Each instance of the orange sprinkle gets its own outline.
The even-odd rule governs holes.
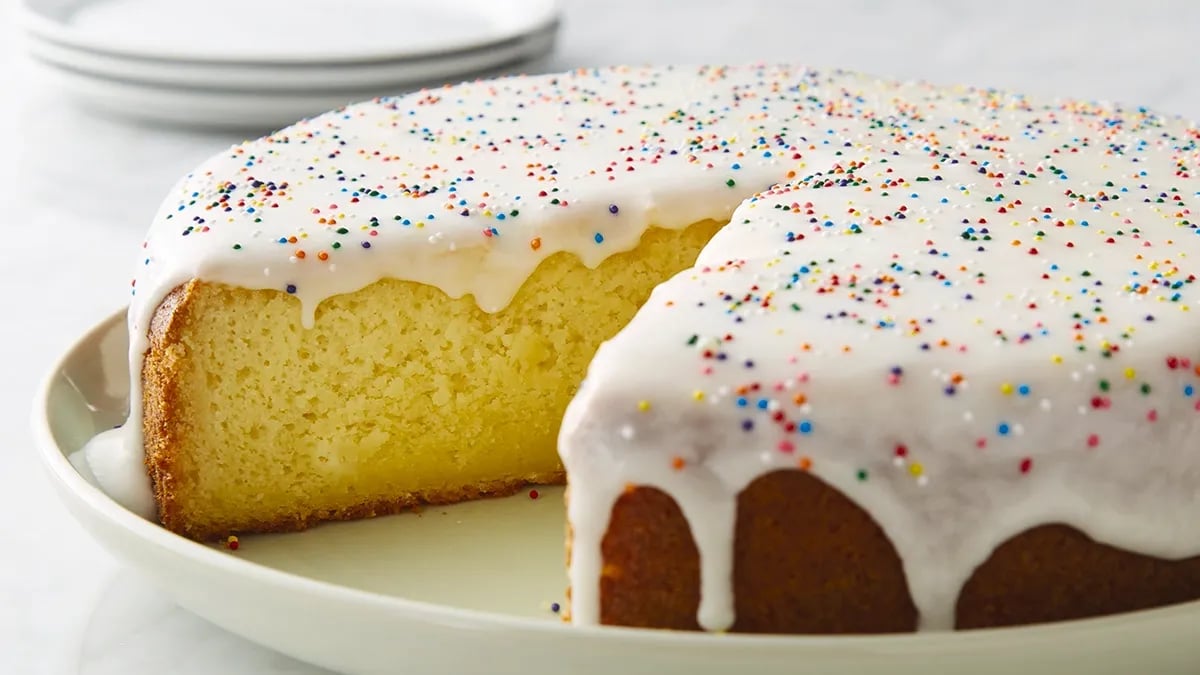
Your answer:
[[[530,242],[530,246],[532,250],[536,251],[540,249],[541,245],[541,241],[540,237],[534,237]]]
[[[812,460],[807,456],[802,456],[798,461],[798,465],[801,470],[806,471],[810,470],[812,465]]]
[[[329,254],[325,251],[319,251],[317,255],[318,259],[322,261],[326,261],[329,257]]]
[[[685,467],[686,463],[682,457],[678,456],[674,456],[671,463],[673,469],[677,470],[681,470]]]
[[[306,258],[306,252],[303,250],[297,250],[295,253],[295,257],[302,259]]]
[[[793,400],[797,405],[803,405],[806,403],[807,399],[806,395],[802,393],[798,393],[794,395]]]

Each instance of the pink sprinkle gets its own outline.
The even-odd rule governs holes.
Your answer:
[[[780,451],[786,453],[790,453],[794,451],[794,444],[788,440],[784,440],[779,443],[778,447]]]
[[[1095,447],[1099,445],[1100,439],[1097,434],[1090,434],[1087,439],[1087,443],[1088,447]]]
[[[1155,422],[1158,418],[1158,414],[1156,410],[1152,409],[1147,414],[1147,420],[1151,422]]]

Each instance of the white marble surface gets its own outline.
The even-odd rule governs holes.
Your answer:
[[[134,250],[161,195],[180,174],[237,137],[164,128],[137,128],[75,109],[25,61],[12,24],[12,0],[0,1],[0,251],[0,674],[139,675],[149,673],[312,674],[324,672],[256,647],[177,608],[98,548],[59,506],[33,455],[29,421],[31,393],[49,365],[83,330],[121,306],[125,299]],[[856,68],[886,75],[972,83],[1141,103],[1200,119],[1200,84],[1194,45],[1200,33],[1200,3],[1151,1],[1100,3],[1012,0],[1002,3],[849,1],[817,3],[762,0],[675,2],[668,0],[567,0],[567,21],[551,69],[617,62],[791,61]]]

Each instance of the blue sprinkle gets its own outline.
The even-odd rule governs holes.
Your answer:
[[[807,434],[811,433],[812,429],[812,422],[806,420],[799,423],[798,427],[798,431],[803,434]]]
[[[1010,434],[1010,427],[1008,423],[1002,422],[997,426],[997,433],[1003,436]]]
[[[759,399],[757,402],[757,407],[761,410],[766,410],[769,405],[769,401],[766,399]]]
[[[1186,397],[1192,397],[1195,391],[1193,385],[1189,384],[1184,386],[1183,392]]]
[[[747,407],[748,403],[747,399],[743,397],[736,398],[736,405],[739,407]]]
[[[596,244],[600,244],[604,241],[604,237],[601,233],[597,232],[594,236],[594,240]]]
[[[1027,385],[1024,384],[1019,386],[1017,390],[1020,396],[1025,396],[1029,395],[1031,388]]]

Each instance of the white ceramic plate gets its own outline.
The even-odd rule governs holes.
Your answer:
[[[35,402],[33,424],[41,456],[63,501],[89,534],[186,608],[235,633],[292,656],[349,674],[430,673],[462,675],[549,672],[577,675],[674,673],[713,675],[735,673],[844,675],[955,673],[1091,674],[1194,673],[1200,670],[1200,603],[1099,619],[1025,628],[917,635],[820,637],[719,635],[613,628],[577,628],[561,623],[545,606],[560,597],[564,585],[562,491],[548,488],[537,501],[523,495],[359,522],[325,525],[304,533],[242,538],[236,553],[182,539],[120,507],[88,482],[68,459],[88,438],[122,419],[127,391],[124,316],[121,312],[83,336],[49,375]]]
[[[283,127],[296,121],[334,109],[347,104],[380,96],[396,95],[426,87],[441,87],[446,80],[413,81],[400,84],[335,89],[305,88],[269,90],[222,89],[164,85],[100,76],[42,60],[33,62],[70,98],[91,110],[126,119],[155,123],[253,132],[257,134]],[[540,70],[540,59],[534,58],[471,74],[470,79],[498,76],[519,69],[524,73]],[[543,46],[533,49],[538,52],[546,52],[553,35],[542,35]]]
[[[281,0],[207,0],[203,3],[165,2],[158,0],[21,0],[18,15],[26,30],[46,41],[108,55],[152,59],[232,63],[323,63],[392,60],[489,47],[543,29],[559,20],[559,0],[344,0],[334,3]]]
[[[482,48],[442,53],[438,55],[416,58],[340,63],[251,64],[145,59],[88,50],[44,39],[35,34],[28,35],[27,48],[32,57],[54,67],[101,80],[115,80],[153,86],[276,95],[295,93],[358,91],[368,88],[395,89],[415,83],[447,81],[457,77],[542,56],[552,50],[558,25],[554,23],[529,34]]]

